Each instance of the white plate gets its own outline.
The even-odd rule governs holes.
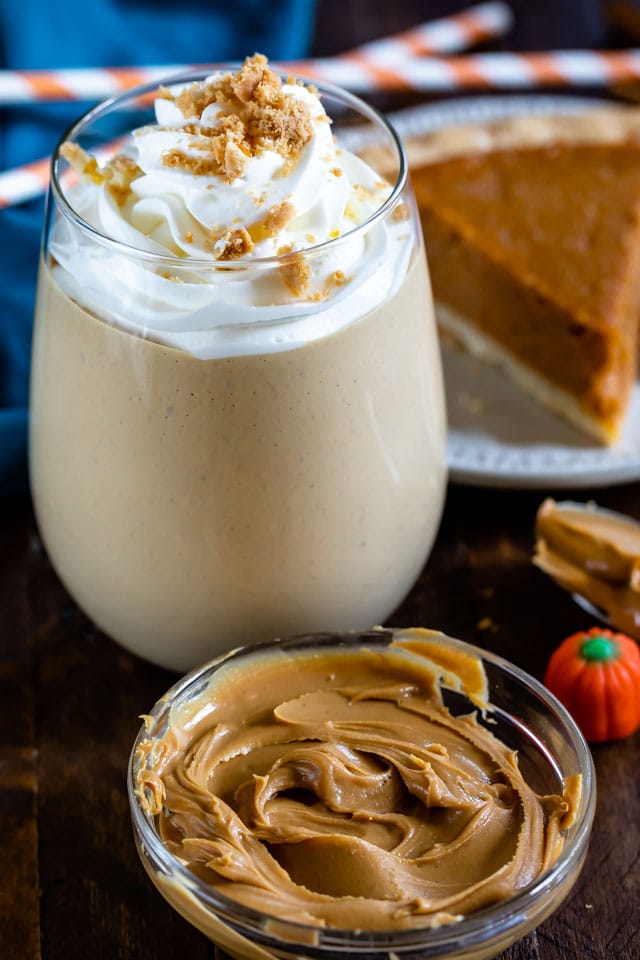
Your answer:
[[[640,479],[640,383],[636,384],[621,440],[614,446],[605,448],[594,444],[586,437],[537,405],[512,384],[498,369],[445,346],[443,354],[449,425],[449,463],[451,479],[466,484],[523,488],[604,486]],[[394,114],[390,118],[401,136],[415,135],[458,123],[481,122],[533,114],[573,114],[608,105],[605,101],[566,96],[523,96],[516,95],[468,98],[415,107]]]

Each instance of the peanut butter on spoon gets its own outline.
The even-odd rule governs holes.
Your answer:
[[[549,498],[539,508],[536,520],[536,546],[533,563],[565,589],[582,597],[605,614],[614,627],[640,640],[640,523],[624,515],[600,508],[591,503],[556,502]]]

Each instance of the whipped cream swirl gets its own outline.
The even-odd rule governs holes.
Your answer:
[[[404,279],[413,244],[412,225],[398,211],[353,234],[354,227],[367,221],[389,196],[391,188],[370,166],[335,142],[330,122],[316,91],[297,82],[282,82],[260,55],[247,60],[237,74],[215,73],[199,84],[160,90],[155,103],[155,123],[135,130],[128,145],[102,168],[74,143],[62,150],[80,177],[62,176],[62,189],[71,208],[101,236],[94,235],[67,217],[57,218],[50,245],[57,282],[70,297],[101,318],[143,336],[205,358],[287,349],[329,334],[368,313],[391,295]],[[100,236],[115,240],[132,250],[101,242]],[[310,249],[329,240],[337,241],[319,251]]]

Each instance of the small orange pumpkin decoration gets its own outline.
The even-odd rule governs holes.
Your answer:
[[[575,633],[564,640],[551,656],[544,678],[545,685],[563,704],[571,714],[587,740],[593,742],[621,739],[633,733],[640,725],[640,649],[635,641],[623,634],[604,629],[593,628]]]

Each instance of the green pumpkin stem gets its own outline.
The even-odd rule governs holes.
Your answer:
[[[588,661],[604,662],[616,659],[619,654],[618,646],[614,640],[602,635],[596,635],[591,637],[582,644],[580,651],[582,658]]]

